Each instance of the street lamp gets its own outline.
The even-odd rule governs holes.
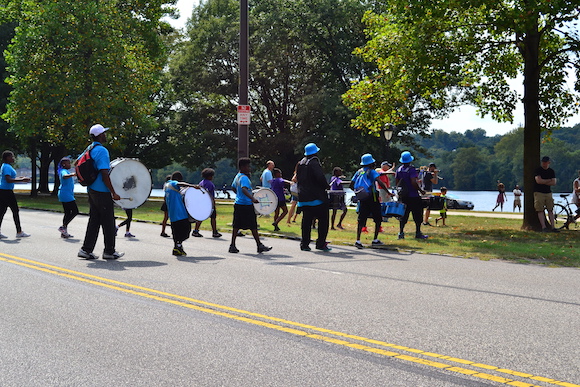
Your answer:
[[[388,151],[390,142],[394,133],[395,127],[393,124],[389,123],[383,127],[383,134],[386,140],[386,158],[388,158]]]

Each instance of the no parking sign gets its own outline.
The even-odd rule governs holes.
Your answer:
[[[248,105],[238,105],[237,108],[237,123],[240,125],[250,125],[251,119],[251,107]]]

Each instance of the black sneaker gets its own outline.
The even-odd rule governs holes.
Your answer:
[[[216,232],[212,234],[213,239],[214,238],[218,238],[222,237],[222,234],[218,232]]]
[[[415,236],[416,239],[428,239],[428,235],[427,235],[421,233],[417,233]]]
[[[363,249],[364,247],[362,243],[357,241],[358,242],[355,242],[354,246],[359,249]]]
[[[103,259],[110,260],[115,260],[120,258],[125,255],[124,254],[123,252],[118,252],[116,251],[112,253],[113,254],[105,253],[103,255]]]
[[[324,243],[326,244],[322,247],[316,247],[317,250],[320,250],[324,252],[328,252],[332,250],[332,248],[328,247],[328,243]]]
[[[373,240],[371,244],[373,245],[371,246],[384,246],[384,243],[379,240]]]
[[[302,246],[300,247],[301,251],[311,251],[311,248],[308,246]]]
[[[202,235],[198,232],[200,231],[194,230],[191,235],[194,237],[202,237]]]
[[[273,248],[271,247],[266,246],[263,244],[259,244],[257,247],[257,252],[260,253],[269,251]]]
[[[163,232],[159,235],[165,238],[169,238],[171,236],[169,235],[164,232]]]
[[[405,239],[405,234],[403,233],[399,233],[398,235],[398,239],[400,240]]]
[[[229,253],[238,253],[239,251],[235,246],[231,245],[230,244],[229,251],[228,249]]]

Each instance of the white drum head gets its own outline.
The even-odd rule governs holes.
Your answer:
[[[144,203],[150,195],[152,187],[152,179],[149,171],[140,161],[133,159],[114,159],[110,165],[110,177],[111,183],[115,191],[122,199],[114,202],[119,206],[126,209],[133,209],[138,207]]]
[[[278,198],[276,194],[270,189],[266,188],[262,188],[253,191],[253,196],[259,200],[259,203],[253,203],[256,212],[261,215],[268,215],[274,212],[278,205]]]
[[[203,221],[210,217],[213,207],[211,197],[209,193],[204,188],[196,189],[188,186],[183,195],[184,199],[184,203],[187,211],[190,216],[197,221]]]

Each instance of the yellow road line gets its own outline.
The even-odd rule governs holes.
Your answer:
[[[541,387],[531,383],[527,383],[443,363],[360,344],[308,332],[246,317],[249,316],[326,334],[359,341],[383,347],[391,348],[424,356],[484,369],[496,372],[565,387],[580,387],[580,385],[507,369],[425,351],[341,332],[234,308],[190,298],[93,275],[6,254],[0,253],[0,260],[22,266],[71,279],[143,297],[244,322],[271,329],[347,347],[446,370],[517,387]],[[241,316],[232,313],[246,315]]]

